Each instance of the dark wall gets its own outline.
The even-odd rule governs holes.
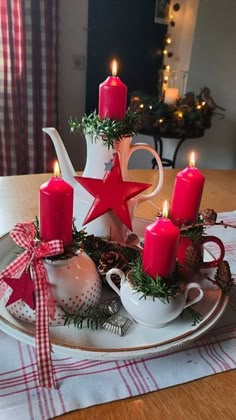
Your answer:
[[[97,109],[99,84],[105,80],[110,73],[110,64],[113,58],[117,58],[119,65],[119,69],[118,74],[123,82],[128,86],[129,93],[136,90],[140,90],[148,94],[157,95],[158,77],[158,71],[161,67],[162,63],[162,56],[160,52],[164,45],[164,38],[166,34],[167,26],[154,23],[155,4],[155,0],[89,0],[88,35],[87,85],[86,90],[86,113],[90,113],[95,109]]]

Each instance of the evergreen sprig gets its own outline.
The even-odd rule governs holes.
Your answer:
[[[66,260],[78,254],[79,249],[81,248],[81,244],[85,241],[87,234],[85,230],[82,230],[78,231],[75,225],[75,221],[73,220],[72,241],[70,244],[64,246],[64,252],[61,254],[50,256],[46,258],[51,261]],[[36,215],[34,222],[34,223],[36,230],[35,239],[40,239],[39,225],[39,221],[37,216]]]
[[[202,321],[202,315],[190,307],[189,307],[185,309],[184,310],[181,315],[182,316],[183,316],[185,312],[189,313],[192,318],[192,324],[190,325],[195,326],[198,324]]]
[[[95,111],[88,115],[84,115],[81,122],[79,122],[77,117],[69,119],[70,132],[76,134],[80,133],[89,135],[93,138],[96,143],[97,138],[102,138],[103,144],[109,148],[114,148],[114,141],[120,141],[122,137],[131,136],[137,134],[140,123],[140,113],[136,111],[127,110],[125,118],[121,120],[117,121],[107,118],[101,120]]]
[[[197,219],[196,222],[192,223],[186,223],[179,226],[180,233],[181,237],[185,237],[190,239],[192,242],[196,241],[201,238],[204,234],[205,230],[205,223],[202,217],[201,218],[201,214],[199,214]]]
[[[150,295],[153,299],[158,298],[164,302],[169,303],[169,297],[175,297],[180,291],[180,286],[183,282],[183,278],[179,270],[177,264],[175,270],[169,278],[165,278],[161,276],[158,276],[154,279],[142,270],[142,261],[140,257],[134,261],[130,263],[132,270],[132,275],[131,279],[133,287],[136,292],[142,293],[142,298],[146,299]]]
[[[81,329],[84,327],[90,329],[95,330],[102,326],[102,325],[107,319],[111,315],[106,315],[103,310],[98,306],[100,305],[93,305],[89,306],[85,311],[83,308],[83,303],[80,308],[79,308],[77,312],[69,312],[65,310],[63,315],[64,323],[65,326],[73,323],[73,324],[76,328]]]
[[[39,226],[39,221],[38,216],[36,216],[34,222],[33,222],[35,226],[36,231],[35,238],[36,239],[38,239],[39,241],[40,237]]]
[[[140,254],[140,249],[135,247],[122,245],[118,243],[107,240],[93,235],[89,235],[84,229],[78,231],[75,224],[75,220],[73,220],[72,243],[64,246],[64,252],[61,254],[48,257],[46,258],[51,261],[65,260],[70,258],[78,254],[79,250],[83,250],[94,262],[97,266],[101,257],[103,253],[111,251],[115,251],[121,254],[129,261],[136,259]],[[34,223],[36,230],[35,239],[40,239],[39,225],[39,221],[36,215]]]
[[[203,224],[196,224],[194,225],[189,226],[185,225],[182,225],[180,228],[180,233],[181,237],[185,237],[191,239],[193,242],[199,239],[203,236],[204,232],[204,228]]]

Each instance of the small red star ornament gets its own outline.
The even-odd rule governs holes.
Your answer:
[[[6,306],[8,306],[17,301],[21,299],[22,300],[33,310],[35,309],[35,305],[34,292],[35,288],[34,283],[31,278],[29,273],[25,271],[23,271],[23,272],[19,278],[15,278],[7,277],[3,278],[3,279],[7,285],[11,287],[13,291],[8,300],[6,304]]]
[[[88,223],[109,211],[112,210],[117,217],[132,231],[132,226],[127,201],[147,189],[152,184],[126,181],[123,181],[120,166],[118,155],[114,153],[113,164],[105,174],[103,179],[99,179],[84,177],[75,177],[76,180],[95,198],[82,225],[84,225]]]

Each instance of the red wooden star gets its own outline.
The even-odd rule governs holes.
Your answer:
[[[32,309],[34,310],[35,308],[34,291],[35,290],[34,283],[31,278],[29,273],[28,273],[24,271],[19,278],[16,278],[6,277],[2,279],[13,289],[12,293],[7,302],[6,305],[7,306],[21,299]]]
[[[88,223],[107,212],[112,210],[121,221],[132,231],[132,226],[127,201],[140,193],[149,187],[151,184],[135,182],[123,181],[120,166],[118,155],[115,153],[113,161],[114,164],[110,171],[105,172],[104,179],[99,179],[83,177],[74,177],[89,193],[96,198],[93,202],[83,223],[83,225]]]

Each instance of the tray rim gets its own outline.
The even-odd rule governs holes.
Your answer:
[[[161,353],[164,351],[170,351],[176,347],[182,347],[195,340],[210,329],[222,315],[227,305],[229,298],[220,291],[221,295],[217,304],[210,316],[206,319],[196,328],[185,332],[175,337],[167,339],[161,342],[146,344],[148,345],[140,345],[133,347],[102,348],[80,345],[68,344],[61,342],[57,339],[51,337],[51,342],[53,349],[61,352],[62,353],[71,353],[72,356],[86,356],[90,355],[93,359],[98,358],[109,358],[109,355],[118,356],[125,354],[129,357],[134,357],[137,355],[143,356],[147,353]],[[15,318],[8,313],[13,322],[7,319],[0,313],[0,329],[9,335],[26,343],[34,346],[35,336],[34,331],[26,331],[23,325],[29,325],[28,323],[16,319],[16,322],[20,324],[20,327],[14,323]],[[150,223],[151,221],[147,219],[134,217],[136,222],[145,223]],[[9,235],[9,233],[0,236],[0,240]],[[51,326],[50,330],[54,328],[59,328],[56,326]]]
[[[214,312],[208,321],[203,323],[196,329],[188,333],[183,334],[177,338],[165,341],[160,344],[155,343],[145,346],[139,346],[131,348],[96,348],[84,346],[66,345],[52,338],[51,342],[53,350],[72,356],[83,357],[83,356],[94,359],[110,359],[110,355],[112,355],[112,359],[116,359],[116,357],[123,359],[122,355],[126,354],[125,358],[144,356],[148,354],[160,354],[164,352],[168,352],[174,350],[176,347],[181,348],[194,341],[207,332],[219,320],[227,306],[229,298],[228,296],[222,294],[219,302]],[[24,342],[30,345],[35,345],[35,340],[34,333],[18,327],[0,315],[0,329],[7,334],[14,338]],[[18,321],[22,327],[28,323]],[[59,327],[50,327],[50,329],[57,328]],[[9,314],[14,319],[14,318]]]

